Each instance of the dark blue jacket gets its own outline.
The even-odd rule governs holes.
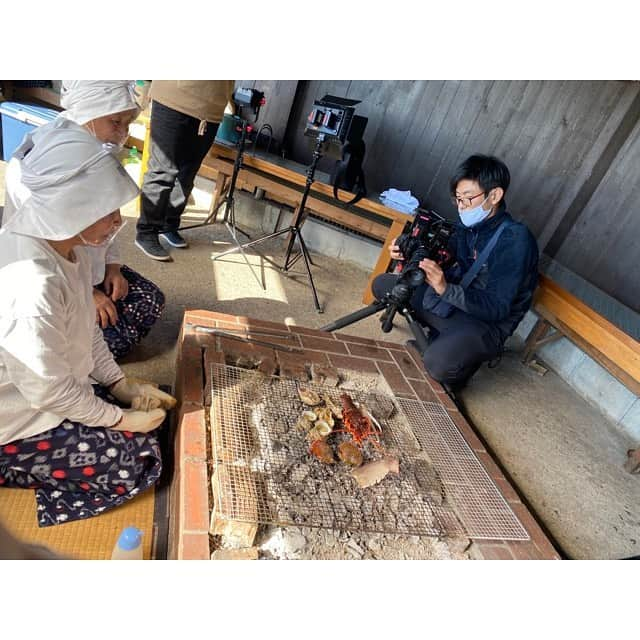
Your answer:
[[[538,248],[535,238],[524,224],[515,221],[502,205],[495,215],[469,229],[460,223],[453,237],[457,265],[446,273],[448,285],[441,298],[470,315],[495,327],[502,341],[513,332],[529,308],[538,279]],[[457,284],[487,243],[499,225],[507,219],[508,227],[504,229],[486,263],[466,290]]]

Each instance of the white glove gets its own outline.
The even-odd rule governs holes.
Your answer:
[[[157,385],[144,381],[126,377],[113,384],[109,389],[111,394],[117,399],[125,404],[129,404],[132,408],[147,411],[158,408],[171,409],[176,405],[176,399],[172,396],[158,389]]]
[[[166,415],[165,409],[156,408],[150,411],[143,411],[132,409],[123,409],[123,415],[121,420],[111,428],[118,431],[127,431],[139,433],[147,433],[155,429],[161,425]]]

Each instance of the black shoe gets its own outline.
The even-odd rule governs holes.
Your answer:
[[[168,243],[173,247],[178,248],[186,248],[189,246],[185,239],[180,235],[178,231],[169,231],[160,233],[160,237],[161,237]]]
[[[160,244],[157,236],[153,235],[154,236],[144,236],[136,238],[135,245],[146,255],[154,260],[165,261],[170,261],[171,257],[167,250]]]

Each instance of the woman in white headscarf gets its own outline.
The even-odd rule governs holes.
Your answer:
[[[156,285],[122,263],[117,243],[113,241],[104,246],[90,250],[94,302],[96,310],[96,317],[102,329],[109,348],[116,358],[121,358],[146,336],[163,311],[165,300],[164,295]],[[127,139],[129,125],[138,115],[139,109],[136,99],[134,82],[126,80],[63,80],[61,92],[61,105],[66,109],[60,116],[80,125],[115,153],[120,151]],[[4,217],[5,223],[21,203],[29,197],[29,191],[21,181],[20,163],[32,146],[31,136],[27,135],[8,164],[6,174],[6,184],[7,200]],[[43,126],[52,127],[53,123]]]
[[[175,400],[153,386],[126,379],[106,345],[94,316],[88,247],[106,244],[121,222],[119,208],[137,195],[138,188],[114,156],[78,125],[60,118],[53,126],[34,131],[30,152],[21,161],[21,179],[30,194],[0,230],[0,431],[0,487],[36,487],[39,525],[43,526],[90,517],[119,504],[154,484],[160,475],[161,461],[157,440],[151,432],[160,425]]]

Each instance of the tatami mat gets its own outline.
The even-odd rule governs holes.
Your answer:
[[[135,526],[143,532],[143,550],[145,559],[151,559],[153,536],[154,490],[150,489],[121,506],[89,519],[41,528],[37,525],[35,493],[33,490],[12,489],[0,489],[0,518],[5,526],[20,539],[27,542],[45,545],[68,558],[87,559],[109,559],[115,543],[121,530],[128,526]]]

